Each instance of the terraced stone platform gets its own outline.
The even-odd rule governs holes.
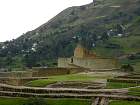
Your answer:
[[[140,101],[140,97],[135,96],[131,96],[127,95],[128,91],[128,89],[83,89],[65,88],[39,88],[31,87],[17,86],[13,86],[4,84],[0,84],[0,96],[13,97],[34,97],[51,98],[75,98],[88,99],[92,99],[95,101],[92,103],[92,104],[96,105],[95,103],[99,103],[97,105],[109,105],[107,104],[109,100],[109,99],[114,100],[121,100],[136,101]],[[98,98],[99,98],[98,102],[96,102],[94,102],[98,100],[95,99]]]

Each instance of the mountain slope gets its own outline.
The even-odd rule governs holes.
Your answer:
[[[3,59],[14,58],[12,63],[16,64],[20,62],[28,66],[30,65],[35,66],[46,65],[46,60],[53,59],[60,57],[68,57],[73,55],[73,51],[76,44],[79,40],[83,43],[83,45],[90,49],[94,49],[100,56],[108,56],[119,57],[125,55],[125,54],[138,53],[140,52],[139,49],[140,47],[138,43],[140,42],[139,34],[140,22],[139,23],[140,17],[140,0],[96,0],[96,6],[93,5],[93,3],[87,4],[89,5],[70,7],[63,11],[46,23],[34,30],[26,33],[20,37],[15,40],[9,42],[5,42],[0,45],[0,57]],[[122,38],[117,39],[118,35],[122,35],[127,38],[133,39],[129,45],[125,47],[125,46],[122,47],[123,43]],[[131,51],[125,49],[131,49],[132,46],[136,46]],[[117,44],[113,44],[115,40],[117,40]],[[120,53],[115,53],[118,52]]]

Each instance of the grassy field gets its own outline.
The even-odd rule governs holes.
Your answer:
[[[41,104],[44,105],[91,105],[91,101],[90,100],[76,99],[67,99],[63,98],[65,99],[44,99],[45,104]],[[30,99],[16,98],[0,98],[0,105],[27,105],[27,104]],[[130,101],[111,101],[109,105],[140,105],[140,102]],[[37,103],[36,105],[38,105]]]
[[[26,86],[35,87],[44,87],[50,84],[56,83],[56,81],[47,80],[45,79],[40,79],[42,80],[37,80],[29,82],[25,84]]]
[[[0,105],[23,105],[26,101],[26,99],[18,98],[0,98]]]
[[[88,100],[74,99],[46,99],[44,100],[46,104],[42,104],[45,105],[90,105],[90,101]],[[29,99],[17,98],[0,98],[0,105],[26,105],[28,103]]]
[[[108,82],[107,84],[107,88],[113,89],[122,88],[127,88],[131,87],[138,86],[138,84],[132,83],[126,83],[112,82]]]
[[[129,89],[129,94],[128,92],[129,95],[140,96],[140,87],[136,87],[138,88],[133,88]]]
[[[56,76],[52,76],[48,77],[49,79],[35,80],[30,82],[25,85],[28,86],[32,86],[39,87],[43,87],[56,82],[65,81],[93,81],[99,79],[103,79],[106,77],[98,77],[90,75],[84,74],[69,74],[71,75],[66,75]]]
[[[110,104],[108,105],[140,105],[140,102],[130,101],[124,101],[118,100],[120,101],[114,101],[110,102]]]

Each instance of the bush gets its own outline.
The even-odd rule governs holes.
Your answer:
[[[126,64],[121,66],[121,70],[125,72],[130,72],[134,71],[134,69],[130,64]]]

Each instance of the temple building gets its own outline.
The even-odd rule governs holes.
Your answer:
[[[74,54],[75,59],[76,58],[96,58],[96,54],[90,51],[85,48],[80,44],[79,43],[75,49]]]
[[[88,50],[80,44],[78,44],[74,51],[74,56],[73,56],[70,58],[58,58],[58,67],[65,68],[75,68],[79,67],[83,68],[87,68],[95,70],[108,69],[114,69],[118,68],[118,63],[116,59],[112,58],[104,58],[96,56],[96,53],[93,52]]]

